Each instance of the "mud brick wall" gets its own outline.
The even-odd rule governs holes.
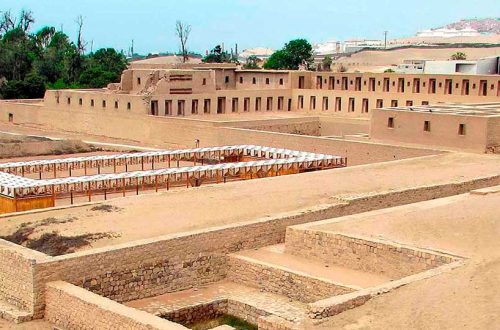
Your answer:
[[[228,271],[227,278],[232,281],[246,285],[256,287],[264,291],[278,294],[286,296],[292,299],[307,303],[313,302],[328,297],[352,292],[356,289],[348,287],[323,279],[316,278],[303,274],[241,256],[229,256]]]
[[[394,279],[404,277],[449,263],[458,259],[451,256],[395,244],[391,244],[373,239],[367,239],[328,232],[295,228],[288,228],[287,232],[285,249],[287,253],[312,259],[316,259],[326,263],[336,264],[371,273],[381,273]]]
[[[100,329],[104,330],[125,329],[143,329],[186,330],[187,328],[169,321],[157,317],[151,314],[128,307],[99,296],[79,287],[70,284],[65,282],[58,281],[47,284],[46,295],[46,309],[45,316],[46,320],[59,327],[70,329]]]

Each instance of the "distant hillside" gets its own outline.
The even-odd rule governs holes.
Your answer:
[[[478,32],[485,33],[500,34],[500,18],[486,18],[484,19],[465,19],[446,25],[445,28],[463,29],[469,27],[478,31]]]

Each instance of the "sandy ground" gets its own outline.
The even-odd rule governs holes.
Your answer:
[[[366,288],[382,284],[391,280],[391,278],[379,274],[364,272],[341,266],[332,264],[326,265],[317,261],[284,253],[284,244],[269,246],[260,249],[243,251],[235,254],[255,259],[259,261],[297,271],[311,276],[330,280],[340,284],[358,287],[359,288]]]
[[[133,196],[111,200],[106,203],[118,208],[113,212],[90,211],[91,206],[83,206],[59,210],[47,210],[37,213],[3,217],[1,221],[0,235],[8,235],[25,222],[37,222],[50,217],[60,220],[75,218],[70,222],[42,227],[39,233],[56,230],[63,234],[70,235],[104,232],[112,232],[122,236],[112,239],[105,239],[92,243],[95,248],[140,239],[156,237],[161,235],[251,220],[261,217],[273,216],[279,213],[309,208],[321,204],[334,204],[339,202],[339,198],[350,198],[418,186],[423,186],[447,182],[457,182],[473,178],[500,174],[500,158],[495,156],[464,154],[441,155],[316,172],[214,185],[201,186],[197,188],[179,189],[156,194]]]
[[[327,230],[340,231],[384,238],[422,247],[431,247],[445,250],[469,257],[464,266],[424,281],[416,282],[373,299],[361,307],[343,313],[315,328],[320,329],[498,329],[500,324],[500,242],[500,193],[483,196],[473,195],[462,195],[336,219],[343,222],[313,227]]]
[[[0,329],[21,330],[51,330],[55,328],[48,322],[43,320],[37,320],[23,323],[19,324],[15,324],[11,322],[4,320],[0,318]]]

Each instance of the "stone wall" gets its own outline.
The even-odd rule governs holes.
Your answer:
[[[378,240],[321,231],[289,227],[287,231],[285,249],[287,253],[311,259],[321,260],[322,262],[339,265],[362,271],[374,273],[381,273],[393,279],[404,277],[446,264],[458,260],[452,256],[397,244]]]
[[[44,256],[40,253],[27,249],[4,240],[0,238],[0,299],[24,311],[33,312],[34,306],[33,274],[34,270],[34,265],[38,256]]]
[[[206,321],[225,315],[230,315],[241,319],[255,325],[260,324],[260,318],[270,315],[268,312],[240,301],[229,299],[220,299],[211,302],[184,307],[158,316],[174,322],[188,325],[199,322]]]
[[[384,208],[463,193],[479,188],[500,184],[500,176],[492,176],[464,182],[414,188],[371,196],[357,197],[338,204],[317,206],[305,212],[301,210],[279,215],[273,218],[268,217],[243,223],[218,227],[186,233],[169,235],[55,257],[47,256],[33,264],[34,287],[32,291],[35,317],[43,317],[45,284],[52,281],[64,280],[120,302],[149,297],[200,286],[222,280],[226,275],[226,255],[240,250],[256,248],[284,242],[286,227],[290,226]],[[9,291],[1,295],[10,295],[18,299],[24,296],[24,292]]]
[[[46,308],[45,319],[57,326],[68,329],[146,329],[182,330],[187,328],[164,319],[159,318],[151,314],[128,307],[107,299],[65,282],[58,281],[47,284],[46,295]]]
[[[189,306],[177,309],[173,311],[159,315],[160,317],[168,320],[173,322],[188,325],[195,323],[209,320],[214,319],[223,315],[227,314],[228,302],[227,298],[206,303]]]
[[[269,264],[249,258],[241,256],[230,256],[229,258],[227,278],[232,281],[246,285],[256,287],[264,291],[278,294],[286,296],[292,299],[307,303],[333,296],[353,292],[355,289],[324,279],[317,278],[295,271]]]

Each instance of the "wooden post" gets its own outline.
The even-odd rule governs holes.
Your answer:
[[[155,191],[158,192],[158,177],[156,174],[155,179]]]
[[[84,161],[84,171],[85,177],[87,174],[87,163],[88,162]]]
[[[168,158],[168,168],[172,167],[171,166],[171,157],[169,153]]]
[[[144,171],[144,156],[141,156],[141,170]]]
[[[88,195],[88,201],[91,202],[91,193],[90,184],[89,182]]]
[[[167,175],[167,179],[166,188],[168,192],[169,189],[169,184],[170,178],[170,174]]]
[[[116,159],[117,158],[113,159],[113,165],[114,173],[116,173]]]
[[[56,164],[54,164],[53,169],[54,178],[56,178],[57,174],[56,176]]]
[[[100,165],[98,162],[97,166],[98,170],[98,174],[100,174]]]
[[[125,172],[128,172],[128,166],[127,159],[125,159]]]
[[[70,194],[70,204],[73,205],[73,191],[71,191]]]
[[[126,193],[125,182],[125,178],[122,178],[122,190],[123,196],[124,198]]]
[[[104,200],[107,200],[107,191],[105,187],[104,190]]]
[[[186,172],[186,187],[189,188],[189,174],[190,173]]]

